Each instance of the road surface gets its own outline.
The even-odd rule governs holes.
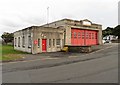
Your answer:
[[[85,56],[103,56],[100,58],[98,58],[86,61],[79,62],[67,64],[62,65],[58,66],[51,67],[45,68],[36,69],[20,70],[8,72],[3,73],[2,78],[3,76],[3,83],[118,83],[118,45],[112,45],[114,46],[108,49],[102,50],[98,52],[90,54]]]

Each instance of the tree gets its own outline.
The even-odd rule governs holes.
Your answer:
[[[1,37],[4,43],[6,44],[13,41],[14,37],[13,38],[13,33],[4,32]]]
[[[103,37],[107,36],[108,35],[113,35],[113,31],[114,29],[110,27],[107,27],[106,29],[102,31],[103,35]]]
[[[120,38],[120,25],[119,25],[115,27],[113,31],[113,33],[116,37],[117,35],[119,40]]]

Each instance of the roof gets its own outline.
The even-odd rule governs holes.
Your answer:
[[[50,24],[57,22],[63,21],[67,21],[65,20],[69,21],[80,22],[84,21],[88,21],[92,23],[92,25],[97,25],[102,26],[99,24],[93,23],[89,20],[88,19],[80,20],[76,20],[65,18],[60,20],[59,20],[49,23]],[[31,29],[35,27],[41,27],[45,25],[48,25],[46,24],[39,26],[31,26],[17,31],[16,32],[24,30]],[[15,32],[14,31],[14,33],[15,33]]]

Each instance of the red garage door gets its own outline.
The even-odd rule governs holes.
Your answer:
[[[98,32],[93,30],[89,30],[75,29],[71,29],[71,44],[74,46],[83,46],[94,45],[98,44],[97,40],[98,42],[97,36],[98,38],[97,34]]]
[[[85,34],[86,38],[85,39],[86,45],[97,45],[98,44],[97,40],[98,42],[97,36],[98,38],[97,34],[98,32],[97,31],[89,30],[85,30]]]
[[[84,45],[84,40],[85,42],[84,37],[85,37],[84,34],[84,30],[72,29],[71,32],[72,33],[71,37],[71,41],[72,45],[76,46],[77,45]]]

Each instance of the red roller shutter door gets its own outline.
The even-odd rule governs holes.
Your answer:
[[[74,46],[79,46],[77,45],[81,46],[85,45],[85,41],[84,43],[85,39],[84,40],[85,36],[85,31],[83,30],[76,29],[72,29],[71,32],[71,44]]]
[[[85,45],[91,45],[91,40],[90,31],[86,30],[85,31]]]
[[[81,43],[80,42],[81,46],[84,46],[85,44],[85,30],[80,30],[81,34],[81,38],[80,41]]]
[[[90,30],[76,29],[71,29],[71,45],[76,46],[83,46],[96,45],[98,44],[98,37],[97,34],[98,36],[98,31]]]
[[[95,42],[94,40],[95,43],[93,44],[97,45],[98,43],[98,31],[95,31],[95,38],[94,36],[95,40],[94,38]]]
[[[97,34],[98,36],[97,32],[98,33],[97,31],[89,30],[85,30],[85,37],[86,35],[85,41],[86,45],[97,45],[98,44],[97,40],[98,42],[97,36],[98,38]]]

